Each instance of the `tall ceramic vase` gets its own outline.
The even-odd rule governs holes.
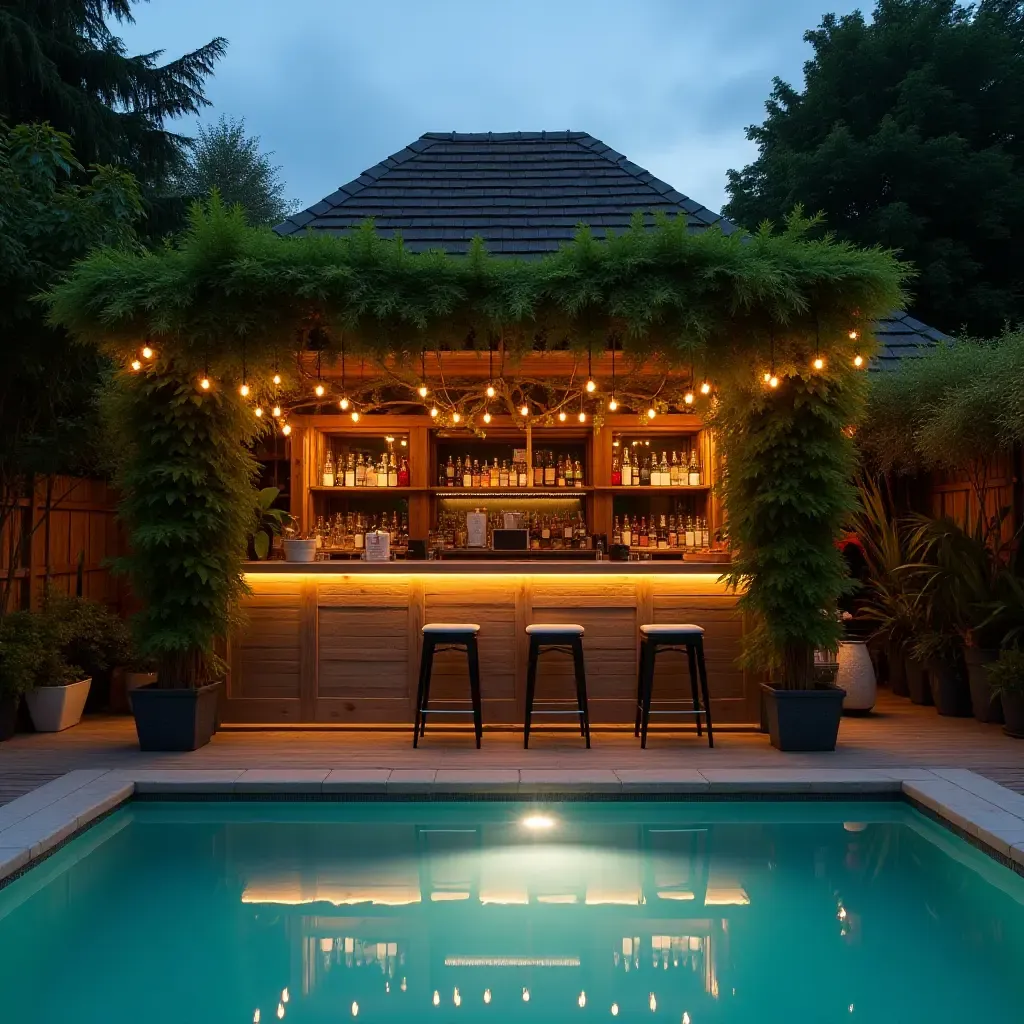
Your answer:
[[[849,713],[866,713],[872,709],[876,701],[877,685],[874,667],[865,641],[840,641],[839,647],[836,685],[847,692],[843,704],[843,711]]]

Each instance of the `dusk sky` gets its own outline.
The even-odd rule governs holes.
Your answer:
[[[204,122],[225,115],[241,118],[281,166],[289,196],[307,207],[427,131],[585,130],[716,212],[725,201],[725,170],[748,163],[755,154],[743,128],[761,121],[774,74],[798,84],[810,49],[801,38],[827,11],[848,12],[859,4],[826,0],[629,0],[474,0],[389,0],[385,4],[336,0],[155,0],[135,7],[136,24],[118,29],[131,53],[163,48],[167,60],[222,34],[230,46],[207,90],[214,105],[203,114]],[[177,128],[188,134],[195,124],[181,121]]]

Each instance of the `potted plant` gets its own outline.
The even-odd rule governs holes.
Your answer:
[[[250,539],[250,547],[257,560],[267,559],[271,550],[273,537],[281,534],[283,529],[292,519],[287,511],[273,507],[280,494],[280,489],[276,487],[261,488],[257,495],[257,526]]]
[[[923,633],[917,637],[913,645],[913,654],[925,669],[921,672],[926,678],[931,700],[940,715],[962,717],[972,714],[970,691],[968,687],[962,640],[956,633],[948,630],[936,630]]]
[[[6,614],[0,621],[0,740],[6,740],[14,735],[20,702],[23,695],[37,685],[46,659],[56,653],[57,647],[42,617],[26,611],[17,611]]]
[[[1017,738],[1024,738],[1024,652],[1018,648],[1009,648],[1001,651],[997,660],[989,664],[988,677],[993,693],[1000,697],[1005,718],[1004,733]]]
[[[118,564],[128,575],[141,609],[134,619],[136,650],[156,666],[156,681],[132,690],[129,695],[140,747],[145,750],[191,750],[208,743],[215,730],[225,667],[216,650],[237,620],[238,599],[247,591],[242,574],[249,540],[256,528],[257,495],[254,486],[258,468],[250,447],[262,425],[234,388],[198,389],[193,372],[155,359],[141,374],[126,372],[115,379],[105,404],[108,423],[118,442],[118,481],[122,496],[119,512],[128,529],[130,550]]]

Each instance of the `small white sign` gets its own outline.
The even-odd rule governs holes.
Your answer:
[[[467,530],[467,546],[471,548],[484,548],[487,544],[487,514],[483,512],[468,512],[466,516]]]
[[[375,562],[388,562],[390,558],[390,536],[388,532],[366,532],[365,539],[365,560]]]

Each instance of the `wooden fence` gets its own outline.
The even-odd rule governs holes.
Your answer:
[[[116,494],[111,486],[102,481],[60,476],[48,481],[44,478],[35,483],[32,494],[21,498],[17,512],[0,535],[0,581],[6,581],[12,572],[10,551],[15,550],[14,581],[9,601],[9,608],[39,608],[47,583],[58,592],[72,594],[77,592],[80,580],[82,595],[98,600],[121,612],[125,607],[125,584],[111,573],[109,560],[122,551],[122,537],[116,519]],[[31,531],[31,543],[22,543],[27,531]]]

